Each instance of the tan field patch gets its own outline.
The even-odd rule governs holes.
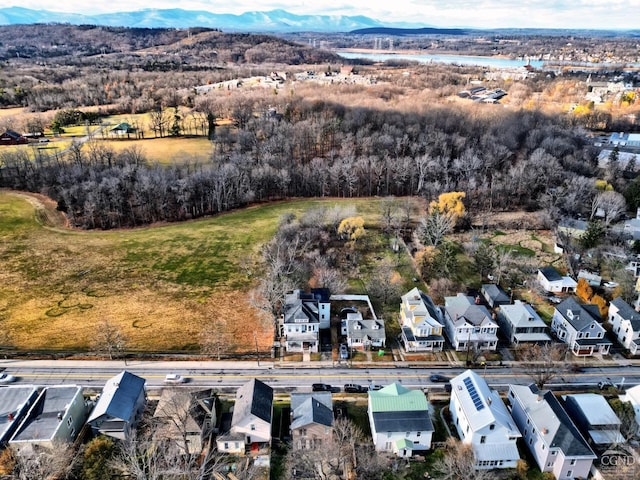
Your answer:
[[[105,144],[112,148],[117,152],[130,148],[140,149],[149,162],[156,162],[164,164],[169,163],[181,163],[187,161],[207,162],[211,158],[213,150],[211,142],[205,137],[165,137],[163,138],[152,138],[136,140],[119,139],[113,140],[102,140]]]

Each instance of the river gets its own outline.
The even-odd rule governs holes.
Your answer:
[[[537,60],[515,59],[492,57],[456,55],[434,54],[389,53],[367,53],[344,51],[335,51],[340,56],[347,59],[360,58],[380,62],[388,60],[406,60],[415,61],[421,63],[438,63],[482,66],[496,68],[514,68],[521,67],[530,63],[534,68],[541,68],[544,62]]]

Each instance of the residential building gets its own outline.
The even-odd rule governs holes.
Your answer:
[[[517,345],[528,342],[539,343],[546,343],[551,341],[546,323],[539,316],[532,306],[517,299],[512,305],[505,305],[501,306],[497,315],[498,321],[502,332],[509,340],[511,344]]]
[[[58,444],[73,442],[84,425],[89,409],[82,392],[82,387],[73,385],[47,386],[42,390],[13,436],[9,441],[9,445],[22,453],[35,453],[38,448],[55,449]]]
[[[401,297],[399,322],[401,326],[401,339],[406,352],[429,351],[442,351],[444,345],[443,328],[444,320],[442,312],[434,303],[430,297],[417,288],[414,288]]]
[[[25,136],[18,133],[12,130],[6,130],[4,133],[0,134],[0,145],[14,145],[27,144],[28,140]]]
[[[593,272],[583,269],[578,272],[577,276],[578,280],[582,278],[586,280],[590,286],[600,287],[602,280],[602,276],[595,272]]]
[[[386,335],[384,321],[380,319],[376,319],[364,320],[359,312],[356,314],[348,314],[346,322],[346,330],[347,344],[349,348],[359,350],[368,350],[374,348],[384,348],[386,344]]]
[[[450,380],[451,392],[449,410],[460,439],[465,443],[472,446],[476,459],[476,469],[514,468],[520,458],[516,444],[517,440],[521,435],[497,391],[490,389],[485,380],[471,370],[468,370]]]
[[[607,355],[612,343],[605,338],[605,331],[601,324],[601,317],[597,305],[587,304],[579,304],[574,297],[568,297],[555,307],[551,325],[551,330],[559,340],[567,344],[572,353],[577,356],[591,356],[595,354]]]
[[[493,320],[487,308],[480,304],[480,299],[467,296],[461,292],[454,297],[445,297],[445,333],[456,351],[462,351],[472,349],[479,351],[484,350],[496,350],[498,341],[497,336],[498,325]]]
[[[291,393],[291,410],[290,429],[293,449],[308,449],[321,448],[330,444],[331,438],[333,434],[333,428],[334,420],[332,394],[329,392],[316,392],[312,393]]]
[[[640,429],[640,385],[637,385],[626,390],[625,394],[620,396],[621,401],[630,402],[633,407],[635,414],[635,421]]]
[[[610,302],[608,313],[608,321],[612,327],[612,331],[616,336],[621,345],[628,350],[633,355],[640,354],[639,348],[640,346],[640,313],[632,307],[621,298],[617,297]]]
[[[282,315],[280,320],[281,334],[284,339],[285,347],[288,352],[319,352],[319,329],[330,327],[330,303],[327,289],[315,289],[308,293],[296,290],[286,295]]]
[[[401,457],[410,457],[417,451],[430,450],[434,430],[429,411],[429,405],[424,393],[419,390],[409,390],[396,382],[377,391],[369,391],[368,396],[368,415],[374,444],[377,451],[391,452]]]
[[[528,386],[510,385],[507,397],[513,418],[521,432],[525,444],[533,456],[538,466],[542,472],[551,472],[557,480],[570,480],[578,478],[588,478],[593,461],[597,458],[585,439],[581,434],[576,426],[552,392],[542,392],[533,384]]]
[[[577,282],[569,276],[562,276],[554,267],[548,266],[538,270],[537,279],[543,289],[548,292],[555,293],[568,293],[575,292],[577,286]]]
[[[579,239],[583,236],[587,229],[588,223],[587,221],[581,219],[563,218],[559,223],[557,228],[557,232],[570,238]]]
[[[244,454],[248,446],[253,450],[257,450],[261,444],[270,444],[271,438],[271,427],[273,407],[273,389],[269,386],[257,379],[252,379],[238,389],[236,396],[231,423],[230,430],[217,438],[217,446],[219,451],[229,453],[237,453]]]
[[[25,417],[29,409],[38,396],[38,392],[36,386],[8,386],[10,387],[0,388],[0,418],[0,447],[4,447],[14,433],[19,424]]]
[[[573,394],[564,396],[564,407],[570,417],[584,436],[590,441],[592,445],[603,447],[614,444],[624,443],[625,439],[620,432],[621,422],[605,398],[601,395],[593,393],[584,393],[582,394]]]
[[[109,379],[106,383],[87,422],[95,434],[101,434],[122,440],[128,439],[140,420],[146,404],[145,379],[126,371],[119,374]]]
[[[155,436],[164,440],[171,440],[182,454],[199,455],[203,450],[216,422],[216,411],[215,407],[216,395],[213,389],[194,390],[186,389],[163,389],[154,414],[154,420],[156,425]]]
[[[511,296],[504,291],[499,285],[493,284],[482,284],[480,292],[490,307],[493,308],[504,305],[507,305],[511,303]]]

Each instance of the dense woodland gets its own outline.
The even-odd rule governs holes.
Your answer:
[[[168,167],[149,164],[139,150],[127,149],[118,153],[100,142],[74,146],[66,156],[40,156],[34,161],[26,151],[1,152],[0,186],[44,193],[57,200],[75,227],[106,229],[201,217],[256,202],[299,196],[337,197],[421,195],[430,199],[446,191],[465,191],[469,212],[544,208],[550,221],[564,214],[588,213],[595,192],[596,156],[583,127],[620,128],[610,114],[595,111],[582,117],[544,113],[529,101],[541,92],[552,98],[577,84],[562,84],[548,75],[499,85],[509,91],[510,106],[452,103],[445,100],[479,73],[467,68],[443,66],[413,66],[414,76],[402,75],[403,70],[383,66],[365,71],[377,74],[379,85],[303,86],[290,81],[279,90],[235,90],[196,95],[194,86],[245,75],[289,70],[300,61],[331,71],[332,53],[265,36],[229,35],[214,31],[126,29],[55,25],[0,27],[0,55],[10,56],[0,77],[0,100],[9,105],[24,105],[34,111],[99,105],[104,112],[133,113],[183,106],[207,119],[214,152],[209,159]],[[627,181],[613,169],[606,177],[621,192]],[[44,113],[34,121],[36,129],[52,120]],[[221,118],[233,120],[232,125],[215,123]],[[283,56],[289,64],[276,63]]]

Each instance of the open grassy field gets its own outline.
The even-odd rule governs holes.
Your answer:
[[[46,199],[0,190],[0,331],[9,335],[11,344],[20,349],[87,349],[91,344],[96,324],[105,319],[119,326],[128,338],[128,347],[133,350],[184,350],[197,346],[199,332],[206,327],[219,329],[230,339],[229,351],[251,351],[256,331],[261,350],[267,351],[272,341],[272,325],[249,303],[247,294],[253,283],[240,266],[241,260],[258,252],[260,245],[272,238],[280,215],[289,212],[297,213],[321,204],[332,206],[341,200],[303,200],[258,206],[212,218],[184,223],[108,232],[67,230],[62,225],[63,220]],[[379,214],[376,199],[342,200],[353,204],[368,221],[377,221]]]
[[[212,143],[205,137],[197,137],[193,138],[183,137],[166,137],[162,138],[153,138],[137,140],[127,139],[102,140],[107,145],[112,148],[117,152],[129,148],[139,148],[147,160],[152,163],[169,164],[179,164],[188,161],[202,163],[206,162],[211,158],[212,150]]]

